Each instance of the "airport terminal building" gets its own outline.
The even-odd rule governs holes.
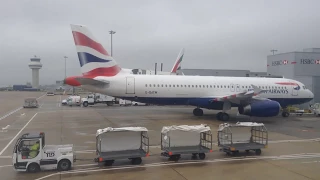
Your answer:
[[[291,52],[272,55],[267,57],[267,71],[268,75],[277,75],[282,76],[285,78],[293,79],[302,82],[309,89],[314,93],[314,100],[302,106],[303,107],[313,103],[320,102],[320,48],[308,48],[310,49],[305,49],[301,52]]]

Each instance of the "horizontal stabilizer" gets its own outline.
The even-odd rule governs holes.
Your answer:
[[[89,85],[100,86],[104,86],[109,84],[109,81],[105,81],[97,80],[89,78],[77,77],[79,78],[74,78],[82,85]]]

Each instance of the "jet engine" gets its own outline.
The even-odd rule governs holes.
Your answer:
[[[277,116],[281,110],[281,107],[279,103],[275,101],[269,100],[265,100],[263,101],[257,101],[252,103],[248,105],[243,107],[244,106],[238,107],[238,109],[239,113],[243,115],[253,116],[258,117],[268,117]]]

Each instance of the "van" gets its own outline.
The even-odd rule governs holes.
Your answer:
[[[67,99],[67,105],[72,106],[81,106],[81,97],[79,96],[69,96]]]

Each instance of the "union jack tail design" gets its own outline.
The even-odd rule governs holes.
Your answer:
[[[115,61],[108,53],[104,48],[96,39],[91,33],[87,27],[82,25],[71,25],[72,32],[74,39],[75,44],[83,76],[89,77],[104,76],[114,76],[118,74],[121,70]]]

